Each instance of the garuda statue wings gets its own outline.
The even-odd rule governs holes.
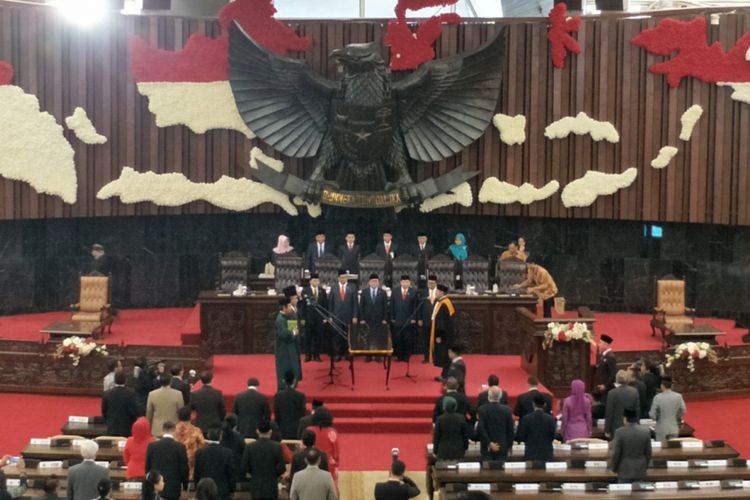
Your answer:
[[[429,62],[401,80],[393,81],[375,43],[351,44],[331,52],[344,74],[338,81],[332,81],[314,73],[301,61],[277,55],[262,48],[235,23],[230,29],[229,78],[238,110],[247,125],[257,136],[283,154],[295,158],[315,157],[314,170],[308,182],[292,176],[282,176],[266,167],[257,175],[263,181],[291,195],[301,196],[306,202],[319,203],[324,189],[375,192],[397,192],[401,203],[413,205],[430,196],[448,191],[476,174],[457,170],[438,178],[415,183],[409,172],[409,159],[430,163],[447,158],[461,151],[482,135],[494,115],[499,95],[506,44],[504,30],[479,49],[466,54]]]

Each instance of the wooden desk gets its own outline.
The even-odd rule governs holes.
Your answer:
[[[65,322],[55,322],[48,325],[41,329],[39,333],[44,333],[48,334],[51,341],[60,341],[66,338],[76,336],[83,338],[91,337],[95,339],[102,336],[104,324],[100,322],[80,322],[69,321]]]
[[[624,492],[620,493],[598,492],[530,492],[491,492],[489,497],[493,500],[499,500],[510,497],[534,498],[538,496],[546,500],[581,500],[633,498],[646,500],[653,499],[686,500],[724,498],[750,498],[750,489],[735,489],[706,488],[698,490],[664,490],[649,492]],[[459,493],[449,493],[443,487],[439,494],[439,500],[454,500],[459,497]]]
[[[713,345],[717,345],[716,337],[722,336],[726,336],[726,332],[707,324],[693,324],[689,325],[677,325],[671,326],[665,329],[671,334],[666,338],[670,345],[676,345],[685,342],[706,342]]]
[[[107,428],[106,424],[90,423],[76,423],[66,422],[61,429],[61,433],[65,435],[77,435],[86,438],[93,439],[97,437],[107,435]]]
[[[687,423],[683,422],[679,430],[679,437],[694,437],[694,429]],[[596,427],[592,428],[592,438],[605,439],[604,427]],[[654,436],[653,429],[652,431],[652,437]]]
[[[25,459],[34,459],[48,461],[75,459],[81,459],[79,447],[52,447],[48,445],[37,445],[27,444],[21,452],[21,456]],[[122,448],[115,446],[107,448],[100,446],[97,456],[97,461],[122,461]]]
[[[23,473],[29,479],[35,479],[46,478],[54,475],[63,483],[67,480],[68,468],[46,468],[42,469],[34,468],[11,466],[7,466],[2,469],[7,478],[20,478]],[[114,481],[125,481],[126,477],[126,468],[118,468],[116,469],[109,469],[110,478]]]
[[[278,297],[261,294],[239,297],[208,291],[200,293],[198,302],[201,309],[201,343],[211,354],[243,354],[272,353],[274,342],[274,323],[278,308]],[[525,334],[520,327],[515,310],[519,307],[536,312],[537,299],[529,296],[480,295],[476,296],[450,295],[456,308],[455,327],[467,345],[467,353],[494,354],[521,354],[525,341]]]

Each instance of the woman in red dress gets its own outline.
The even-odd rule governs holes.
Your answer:
[[[316,434],[315,446],[319,449],[327,454],[329,470],[335,482],[337,481],[337,473],[340,457],[337,431],[333,428],[333,416],[324,405],[315,410],[313,418],[313,425],[307,428]]]
[[[145,461],[146,451],[149,444],[154,441],[149,422],[145,417],[140,417],[134,423],[132,427],[132,436],[127,439],[123,452],[123,457],[124,461],[127,466],[126,475],[126,479],[138,478],[142,478],[146,476],[145,465]]]

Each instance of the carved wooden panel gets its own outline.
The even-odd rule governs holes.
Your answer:
[[[246,308],[229,305],[218,308],[210,308],[205,315],[205,321],[201,321],[202,334],[201,338],[203,347],[213,354],[223,354],[244,352],[244,335],[248,322],[248,316]]]

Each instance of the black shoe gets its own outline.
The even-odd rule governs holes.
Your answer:
[[[422,361],[422,364],[428,364],[429,362],[430,361],[426,359]]]
[[[444,382],[444,379],[442,377],[438,376],[437,376],[433,379],[437,382]]]
[[[365,358],[365,362],[368,363],[372,362],[372,356],[366,356]]]
[[[321,356],[314,356],[313,359],[313,361],[318,362],[322,362],[321,358],[319,357]]]
[[[304,361],[305,362],[309,362],[313,359],[310,356],[306,355]]]

